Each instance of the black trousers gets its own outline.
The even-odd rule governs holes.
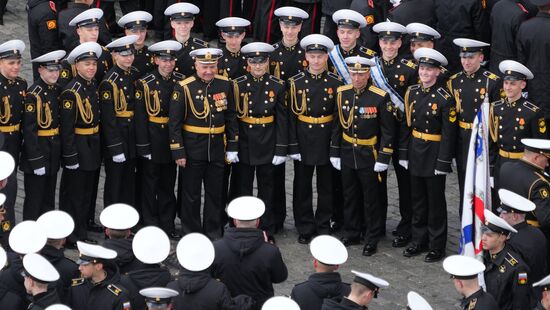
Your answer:
[[[303,21],[301,30],[300,35],[300,39],[310,34],[320,33],[320,26],[322,14],[322,3],[320,2],[310,4],[310,3],[293,2],[290,4],[294,7],[301,8],[309,14],[309,18]]]
[[[104,14],[104,18],[111,33],[112,34],[123,33],[123,29],[119,27],[117,23],[117,19],[115,11],[115,1],[112,1],[97,0],[95,6],[103,10]],[[125,0],[123,1],[117,1],[119,4],[123,15],[127,14],[131,12],[139,10],[139,0]]]
[[[333,186],[333,211],[331,219],[335,224],[338,228],[343,226],[344,217],[343,208],[344,210],[343,203],[344,199],[342,185],[342,180],[341,171],[333,168],[332,170]]]
[[[93,190],[90,196],[90,207],[88,215],[88,220],[91,224],[95,222],[95,215],[97,196],[97,192],[99,185],[101,171],[101,167],[94,172],[94,177],[93,181],[94,187],[93,185]]]
[[[411,175],[411,183],[412,205],[413,214],[412,221],[412,239],[415,244],[422,245],[428,245],[430,250],[444,250],[446,246],[447,236],[447,210],[445,194],[445,186],[446,176],[442,175],[436,175],[429,177],[421,177]]]
[[[377,244],[380,238],[384,233],[384,221],[382,209],[380,206],[379,196],[381,183],[378,177],[378,173],[374,172],[372,168],[355,169],[342,164],[342,180],[344,195],[344,236],[348,238],[359,238],[362,231],[364,232],[364,239],[367,244]]]
[[[6,186],[0,190],[0,193],[6,194],[6,200],[3,206],[5,211],[4,220],[0,224],[1,227],[0,232],[0,242],[7,250],[9,247],[8,239],[10,231],[14,227],[16,223],[15,218],[15,213],[14,206],[16,201],[17,193],[17,171],[18,167],[16,166],[13,173],[8,177]]]
[[[182,229],[184,234],[195,232],[202,232],[210,238],[215,239],[221,238],[223,227],[222,215],[224,211],[224,207],[222,203],[222,198],[224,166],[224,162],[211,162],[187,159],[186,167],[179,170],[182,174],[181,181],[181,207],[180,216],[182,223]],[[204,183],[204,198],[203,219],[201,223],[201,190]]]
[[[78,169],[72,170],[64,168],[62,173],[60,189],[60,209],[69,213],[73,218],[75,222],[75,229],[73,232],[72,237],[73,241],[87,239],[87,222],[90,209],[93,209],[91,205],[93,191],[94,191],[96,171],[85,171]]]
[[[23,208],[23,220],[36,220],[41,215],[48,211],[55,209],[55,194],[57,177],[57,173],[53,173],[52,175],[45,175],[39,176],[25,173],[24,176],[24,182],[25,198]]]
[[[238,192],[237,196],[253,196],[253,186],[254,178],[256,175],[257,185],[257,197],[261,199],[264,202],[266,209],[260,220],[260,228],[265,231],[270,235],[273,235],[275,231],[273,206],[273,194],[274,184],[273,173],[276,167],[270,163],[268,164],[255,166],[242,163],[238,163],[235,167],[238,171],[237,175],[239,179],[235,179],[235,182],[238,186]]]
[[[176,199],[174,191],[177,171],[175,163],[160,164],[152,162],[151,160],[144,160],[142,163],[142,177],[140,187],[142,205],[143,223],[147,226],[151,225],[161,227],[167,234],[175,231],[174,221],[176,214]]]
[[[273,223],[276,232],[282,231],[284,227],[284,223],[286,218],[286,190],[285,185],[286,181],[286,177],[285,170],[286,172],[285,164],[280,164],[282,165],[274,166],[272,178],[273,178]],[[296,167],[296,160],[294,163],[294,167]],[[293,202],[295,197],[293,194]],[[295,175],[296,177],[296,170]]]
[[[104,198],[104,207],[107,207],[112,204],[117,203],[124,203],[134,207],[135,191],[135,177],[136,159],[128,159],[121,163],[116,163],[111,160],[113,159],[105,159],[105,169]]]
[[[412,218],[413,214],[411,202],[411,180],[410,176],[409,171],[398,164],[398,154],[394,153],[392,160],[397,179],[398,187],[399,206],[399,210],[401,218],[395,230],[397,231],[397,235],[405,237],[411,237],[411,232]],[[387,209],[387,198],[386,199],[386,211]],[[384,186],[386,187],[386,182],[384,182]]]
[[[333,182],[332,167],[330,164],[317,166],[307,165],[297,162],[296,167],[296,176],[298,180],[295,193],[296,199],[296,204],[293,209],[295,221],[295,225],[299,233],[309,235],[316,234],[328,234],[330,227],[330,219],[332,215],[333,199]],[[317,207],[315,212],[313,208],[312,182],[313,174],[316,169],[317,177],[316,183],[317,187]]]

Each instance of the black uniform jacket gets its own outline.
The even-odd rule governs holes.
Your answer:
[[[129,296],[132,307],[132,310],[147,310],[147,308],[144,297],[138,292],[142,289],[150,287],[165,287],[171,280],[171,275],[168,269],[156,264],[144,265],[144,268],[130,271],[120,277],[120,284],[129,291]]]
[[[492,295],[485,292],[481,287],[478,291],[469,296],[462,299],[461,304],[461,309],[468,310],[478,309],[481,310],[499,310],[498,305]]]
[[[51,288],[53,289],[48,289],[46,292],[42,293],[36,295],[31,298],[31,302],[28,309],[31,310],[43,310],[52,305],[61,303],[61,300],[55,288]]]
[[[224,55],[218,61],[218,74],[229,78],[230,79],[234,79],[241,76],[245,75],[247,72],[247,66],[248,66],[246,58],[240,51],[235,53],[231,52],[224,46],[222,49]]]
[[[359,305],[345,297],[340,298],[326,299],[325,299],[322,306],[321,310],[355,310],[353,309],[359,310],[363,310],[368,309],[367,307]]]
[[[27,5],[28,7],[28,25],[29,41],[31,45],[30,50],[31,54],[31,58],[36,58],[47,53],[55,50],[59,48],[57,17],[55,6],[52,1],[44,0],[29,0]]]
[[[59,168],[61,153],[61,142],[59,136],[59,113],[60,108],[58,99],[61,89],[56,85],[47,85],[40,77],[29,89],[25,98],[25,112],[23,118],[23,135],[24,139],[21,160],[21,170],[25,173],[33,174],[33,170],[45,167],[46,171],[46,175],[56,175]]]
[[[117,256],[114,261],[118,267],[121,274],[126,274],[132,271],[142,269],[145,265],[135,257],[132,248],[132,239],[108,239],[104,242],[103,246],[109,249],[113,250],[117,252]]]
[[[276,50],[270,54],[270,73],[275,76],[285,81],[286,81],[291,77],[306,69],[308,65],[305,59],[305,52],[300,46],[299,42],[292,46],[288,47],[281,41],[272,45]]]
[[[54,247],[49,245],[45,245],[43,249],[39,253],[46,258],[56,269],[59,272],[60,276],[59,280],[55,283],[50,283],[49,287],[54,286],[61,300],[65,300],[68,290],[72,283],[72,279],[77,277],[80,273],[78,269],[78,265],[73,261],[65,257],[63,249],[58,249]]]
[[[285,281],[288,275],[288,271],[279,250],[275,245],[265,242],[264,235],[262,231],[258,229],[238,228],[228,228],[222,239],[215,241],[214,244],[216,254],[214,262],[211,268],[213,277],[218,279],[226,285],[233,297],[242,294],[250,296],[256,301],[259,310],[266,300],[274,295],[272,283],[279,283]]]
[[[186,77],[189,77],[194,74],[195,70],[194,65],[194,59],[188,54],[192,51],[197,49],[204,48],[208,47],[208,43],[204,41],[197,38],[190,37],[186,42],[182,43],[182,48],[177,53],[177,57],[175,71],[176,71],[182,74]]]
[[[77,34],[75,26],[69,26],[69,22],[75,17],[86,10],[90,9],[90,7],[84,3],[68,3],[67,8],[58,12],[58,18],[59,38],[60,38],[64,49],[68,52],[72,51],[79,43],[79,38]],[[106,45],[111,42],[111,36],[104,18],[102,17],[99,22],[99,34],[98,43],[102,45]]]
[[[307,281],[298,284],[292,289],[291,298],[299,304],[301,310],[320,310],[325,298],[341,298],[350,294],[350,285],[342,282],[341,275],[337,272],[326,272],[324,273],[315,273],[310,276]]]
[[[16,79],[12,80],[6,78],[0,74],[0,119],[2,123],[0,126],[5,126],[12,127],[9,133],[4,133],[4,143],[2,150],[11,154],[17,165],[19,162],[19,158],[21,146],[21,128],[20,128],[23,117],[24,109],[24,103],[27,86],[26,81],[18,77]]]
[[[288,112],[286,104],[286,89],[284,81],[268,74],[255,78],[250,73],[234,80],[234,91],[239,127],[239,162],[249,165],[262,165],[271,163],[274,155],[281,156],[287,156],[288,136]]]

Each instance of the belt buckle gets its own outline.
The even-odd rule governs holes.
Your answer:
[[[210,134],[213,134],[214,132],[214,127],[210,127],[209,130]]]
[[[255,124],[260,124],[260,118],[255,118]]]
[[[352,138],[352,142],[353,144],[357,144],[358,139],[356,138]]]

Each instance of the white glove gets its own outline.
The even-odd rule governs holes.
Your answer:
[[[301,161],[301,156],[298,152],[298,154],[290,154],[289,157],[293,160]]]
[[[374,166],[374,171],[377,172],[382,172],[387,170],[388,169],[388,165],[386,164],[381,163],[377,162],[376,162]]]
[[[116,163],[123,163],[126,159],[124,154],[122,153],[120,154],[118,154],[112,157],[113,161]]]
[[[273,157],[272,164],[276,166],[282,164],[286,161],[286,156],[276,156],[276,155]]]
[[[452,162],[453,167],[457,167],[457,162],[455,158],[454,159],[453,157]]]
[[[145,154],[147,155],[143,155],[142,157],[148,159],[149,160],[153,159],[152,158],[151,154]]]
[[[449,173],[447,172],[440,171],[436,169],[435,169],[434,174],[437,175],[446,175]]]
[[[66,166],[67,169],[71,170],[75,170],[79,168],[79,164],[77,163],[78,164]]]
[[[494,188],[494,177],[490,177],[490,187],[493,188]]]
[[[407,170],[408,170],[408,165],[409,161],[407,160],[399,160],[399,162],[398,162],[400,166],[401,166]]]
[[[341,159],[338,157],[330,157],[330,161],[333,167],[338,170],[341,170]]]
[[[227,161],[231,163],[235,163],[239,162],[238,153],[239,152],[226,152],[226,157]]]
[[[46,172],[45,167],[40,167],[42,168],[36,169],[34,170],[34,174],[38,176],[46,175],[45,174]]]

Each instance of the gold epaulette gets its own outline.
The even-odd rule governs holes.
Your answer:
[[[347,85],[344,85],[340,86],[337,88],[337,92],[342,92],[346,90],[349,90],[353,88],[353,85],[351,84]]]
[[[193,76],[190,77],[185,79],[179,82],[180,85],[183,86],[184,86],[191,83],[192,82],[196,80],[197,79]]]
[[[119,296],[121,294],[122,290],[123,289],[121,289],[115,285],[113,284],[111,284],[107,286],[107,289],[116,296]]]
[[[71,284],[71,286],[78,286],[84,283],[85,281],[85,279],[83,278],[74,278],[76,279],[72,279]]]
[[[365,54],[370,56],[372,57],[376,55],[377,53],[374,51],[366,47],[362,46],[358,49]]]
[[[215,77],[215,78],[226,81],[229,81],[229,78],[225,76],[216,74]]]
[[[373,85],[369,86],[368,90],[382,97],[386,96],[387,94],[387,92]]]
[[[507,253],[505,259],[511,266],[514,266],[518,264],[517,258],[516,260],[510,253]]]
[[[181,80],[185,79],[185,75],[179,72],[175,71],[173,71],[172,73],[172,77],[173,76],[178,79]]]
[[[417,68],[417,64],[416,64],[411,60],[401,59],[401,63],[413,69],[416,69]]]
[[[500,77],[495,74],[490,72],[491,71],[486,71],[482,74],[486,77],[492,80],[495,80],[496,81],[500,79]]]
[[[472,298],[474,299],[470,300],[468,307],[469,310],[474,310],[477,302],[477,298]]]
[[[451,80],[452,80],[456,78],[461,74],[462,74],[462,72],[458,72],[460,73],[457,73],[453,75],[448,79]]]

